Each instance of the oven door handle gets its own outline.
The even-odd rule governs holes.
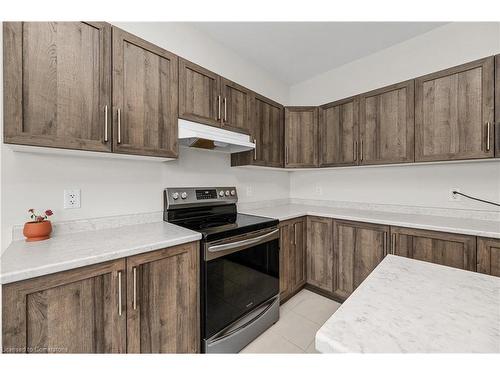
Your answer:
[[[268,233],[255,237],[238,241],[217,245],[209,245],[207,249],[210,252],[217,252],[222,251],[229,250],[242,247],[249,246],[262,242],[271,237],[275,235],[279,232],[279,229],[276,229]]]

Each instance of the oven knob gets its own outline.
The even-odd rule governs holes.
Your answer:
[[[236,192],[235,190],[231,190],[230,194],[231,196],[235,196]]]
[[[172,194],[172,198],[175,200],[177,200],[179,198],[179,194],[180,193],[176,192]]]
[[[230,191],[228,190],[226,190],[225,193],[226,196],[229,196],[230,195]]]
[[[219,196],[222,197],[224,196],[224,191],[221,190],[219,193]]]
[[[182,192],[181,195],[181,197],[183,200],[187,198],[187,193],[186,192]]]

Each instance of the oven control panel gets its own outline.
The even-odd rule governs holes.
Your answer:
[[[165,188],[164,193],[165,209],[171,209],[176,207],[199,206],[197,207],[224,204],[231,204],[237,202],[237,192],[235,186],[231,187],[191,187],[169,188]]]

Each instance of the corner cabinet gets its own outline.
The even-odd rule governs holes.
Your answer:
[[[319,167],[344,166],[358,165],[358,141],[359,119],[359,97],[354,97],[324,105],[319,108],[319,137],[318,141],[319,151]]]
[[[104,23],[78,22],[3,22],[4,64],[4,139],[6,143],[85,150],[111,152],[111,25]]]
[[[316,167],[318,164],[318,107],[285,107],[285,167],[289,168],[308,167]]]
[[[306,281],[306,218],[299,218],[282,222],[279,224],[280,234],[280,297],[281,303],[292,296],[302,288]]]
[[[307,219],[307,283],[320,290],[328,293],[332,293],[333,289],[333,219],[320,217],[308,216]]]
[[[494,57],[483,59],[428,75],[416,79],[416,119],[415,124],[416,142],[415,155],[416,161],[452,160],[486,158],[494,157]]]
[[[231,156],[231,166],[254,165],[270,167],[283,167],[283,119],[284,111],[282,105],[258,94],[255,94],[251,106],[250,122],[252,125],[249,131],[255,145],[255,150],[233,154]]]
[[[414,81],[410,80],[366,93],[360,96],[360,127],[359,164],[364,165],[402,163],[414,162]]]
[[[198,288],[199,260],[199,244],[194,242],[104,263],[2,285],[2,325],[3,351],[7,353],[112,353],[194,353],[199,351],[199,292]]]
[[[334,277],[333,290],[333,295],[341,300],[345,300],[363,281],[383,259],[388,252],[389,246],[389,237],[390,227],[384,225],[340,220],[334,220],[333,228],[334,248],[333,273]]]
[[[165,50],[120,29],[113,27],[113,116],[114,120],[113,139],[114,152],[174,158],[178,156],[177,132],[178,102],[178,65],[177,56]]]
[[[476,237],[467,235],[439,232],[426,230],[396,227],[391,227],[391,253],[396,255],[462,269],[472,271],[476,271]]]

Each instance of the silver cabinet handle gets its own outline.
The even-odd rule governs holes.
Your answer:
[[[363,140],[361,140],[360,143],[360,161],[363,161]]]
[[[491,125],[489,121],[487,123],[487,130],[486,147],[486,151],[490,151],[490,129]]]
[[[227,99],[225,96],[223,100],[224,106],[224,122],[227,122]]]
[[[253,141],[255,146],[254,151],[254,160],[257,160],[257,147],[256,138],[254,138]]]
[[[104,121],[104,141],[105,143],[108,142],[108,107],[109,106],[105,105],[104,110],[104,114],[105,118]]]
[[[383,247],[384,245],[384,254],[387,254],[387,232],[384,232]]]
[[[288,146],[285,146],[285,164],[288,164]]]
[[[137,306],[137,267],[133,267],[133,309],[136,310]]]
[[[217,97],[217,104],[218,108],[217,113],[217,118],[216,118],[218,121],[221,120],[221,97],[219,94]]]
[[[120,144],[121,144],[121,110],[119,107],[117,110],[117,143]]]
[[[392,241],[391,245],[392,249],[392,254],[395,255],[396,239],[396,235],[394,232],[392,235]]]
[[[122,314],[122,272],[120,271],[118,271],[118,315],[121,316]]]
[[[357,151],[358,142],[356,141],[354,142],[353,153],[353,160],[356,161],[357,161],[357,155],[358,149]]]
[[[216,245],[211,245],[206,249],[210,252],[215,252],[233,249],[234,248],[240,248],[238,247],[253,245],[262,242],[262,241],[274,236],[279,232],[279,229],[276,229],[268,233],[253,238],[236,241],[224,244]]]

